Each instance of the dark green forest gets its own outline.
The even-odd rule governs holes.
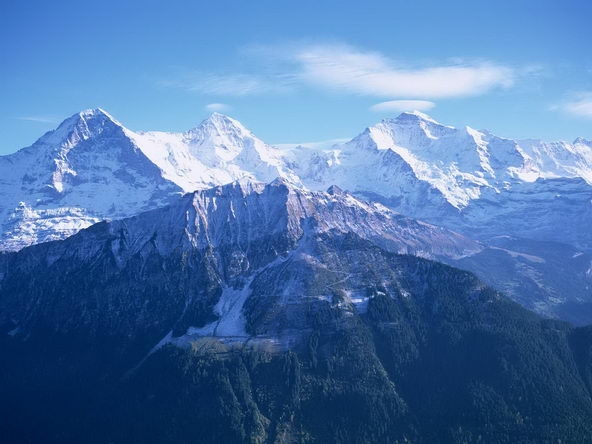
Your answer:
[[[325,238],[316,246],[322,258],[333,257],[332,267],[370,267],[365,273],[368,308],[363,314],[344,308],[343,290],[336,287],[331,301],[310,301],[300,306],[306,327],[295,345],[286,351],[247,342],[225,344],[215,338],[201,338],[188,347],[164,346],[137,366],[147,349],[141,342],[108,331],[76,329],[63,332],[40,320],[26,336],[1,334],[0,396],[2,400],[0,427],[2,442],[174,443],[310,443],[551,443],[592,442],[592,328],[573,328],[567,323],[540,318],[480,283],[472,274],[416,257],[393,255],[349,235],[339,238]],[[400,289],[382,283],[388,272],[398,273]],[[246,313],[255,309],[262,294],[256,292]],[[319,271],[309,284],[314,287],[325,279]],[[295,274],[303,264],[294,263],[288,269]],[[275,310],[272,298],[265,309]],[[339,259],[331,256],[339,249]]]

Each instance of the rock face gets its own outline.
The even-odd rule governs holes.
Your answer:
[[[592,336],[587,329],[537,317],[482,283],[473,274],[416,256],[455,257],[458,261],[486,252],[481,245],[456,234],[400,215],[378,204],[364,203],[334,187],[327,193],[303,191],[281,179],[266,185],[243,181],[177,197],[171,205],[121,220],[101,222],[62,241],[49,242],[0,255],[0,389],[0,431],[8,442],[400,442],[533,442],[556,441],[585,442],[592,433]]]
[[[55,328],[63,328],[71,323],[91,322],[93,329],[103,329],[94,319],[84,320],[91,312],[85,308],[103,301],[99,294],[112,290],[117,313],[128,312],[125,323],[144,310],[136,296],[128,297],[143,288],[148,302],[151,291],[156,299],[152,303],[170,307],[140,316],[160,316],[158,323],[166,323],[162,315],[176,305],[179,325],[198,328],[203,319],[212,319],[228,311],[218,297],[231,298],[230,305],[243,296],[234,290],[243,289],[257,280],[258,276],[274,267],[283,267],[295,257],[315,259],[307,244],[308,240],[323,233],[342,234],[351,233],[394,252],[434,258],[443,257],[458,258],[481,251],[481,245],[455,233],[404,217],[378,204],[367,204],[335,189],[328,193],[302,191],[279,179],[267,185],[245,181],[188,194],[168,206],[125,219],[99,223],[63,241],[34,246],[2,257],[0,312],[5,322],[21,327],[38,321],[35,314],[22,307],[43,306],[46,292],[55,292],[62,305],[54,314],[63,319]],[[241,310],[244,299],[230,315],[245,323]],[[144,282],[135,282],[134,273],[147,282],[155,282],[156,288],[149,291]],[[86,297],[73,289],[93,287]],[[186,290],[176,290],[161,286],[173,279],[172,287]],[[177,325],[168,319],[168,331]],[[82,312],[72,315],[73,307],[79,307]],[[116,315],[108,323],[118,321]],[[200,315],[191,321],[196,312]]]

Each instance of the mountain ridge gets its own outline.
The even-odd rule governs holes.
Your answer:
[[[265,182],[282,177],[303,188],[323,191],[333,184],[367,198],[377,198],[403,214],[463,230],[471,236],[482,238],[490,235],[487,228],[494,218],[503,216],[495,207],[520,197],[523,189],[552,206],[555,196],[563,195],[579,201],[578,206],[585,209],[592,178],[592,147],[579,137],[572,145],[563,142],[515,141],[468,128],[459,130],[442,124],[420,112],[403,113],[368,128],[348,142],[328,148],[306,148],[278,149],[266,144],[236,120],[215,112],[198,126],[183,133],[135,132],[126,128],[103,109],[97,108],[75,114],[30,147],[0,158],[0,171],[5,178],[0,184],[0,192],[7,198],[0,207],[0,224],[4,225],[0,249],[16,249],[40,241],[62,238],[102,218],[124,217],[165,204],[173,195],[232,182],[242,178]],[[592,238],[578,239],[569,232],[565,239],[552,239],[583,246],[592,245]],[[516,225],[515,235],[524,235],[520,220],[513,216],[508,225]],[[541,180],[557,184],[555,193],[537,185]],[[582,231],[571,214],[563,220],[568,226],[576,224],[571,231]],[[127,211],[117,202],[124,193],[134,197],[126,202]],[[53,222],[51,211],[72,215]],[[31,209],[27,220],[18,209],[23,206]],[[89,187],[102,188],[97,201]],[[473,211],[484,204],[488,204],[488,210]],[[574,187],[578,180],[586,181],[586,185]],[[111,190],[107,184],[122,181]],[[77,161],[77,152],[88,153]],[[531,230],[536,236],[536,223]],[[575,181],[567,186],[565,180]]]
[[[437,246],[431,237],[442,234],[448,243],[454,238],[446,230],[409,219],[375,203],[364,202],[334,187],[327,192],[304,191],[281,178],[267,185],[244,180],[179,197],[176,203],[128,218],[101,222],[67,238],[0,255],[0,391],[5,401],[0,409],[0,431],[8,442],[254,442],[299,440],[305,442],[497,442],[587,441],[592,432],[590,328],[573,328],[564,322],[541,319],[483,283],[471,273],[411,254],[397,255],[396,243],[412,247],[415,255],[418,244]]]
[[[65,238],[104,219],[121,219],[176,202],[180,195],[239,181],[270,183],[278,177],[305,193],[342,190],[372,205],[381,205],[407,217],[445,228],[453,240],[456,232],[479,243],[484,249],[458,263],[454,253],[439,259],[473,271],[490,284],[537,312],[581,323],[592,318],[589,266],[582,261],[592,250],[592,232],[588,229],[592,214],[592,189],[584,177],[592,147],[579,140],[577,146],[513,141],[468,128],[458,129],[441,124],[423,113],[403,113],[396,118],[383,120],[349,141],[326,148],[294,147],[279,149],[266,144],[236,120],[217,113],[185,133],[132,132],[100,108],[75,114],[32,146],[0,159],[0,223],[2,227],[0,243],[1,250],[17,250],[32,244]],[[500,236],[531,240],[533,246],[522,245],[523,250],[499,249],[489,241]],[[566,251],[582,252],[579,261],[566,255]],[[539,249],[536,242],[548,242],[548,248]],[[545,252],[542,256],[529,254],[532,249]],[[441,237],[436,241],[444,245],[451,243]],[[540,257],[534,262],[526,259],[531,256]],[[573,264],[565,269],[561,263]],[[566,245],[555,249],[556,243]]]

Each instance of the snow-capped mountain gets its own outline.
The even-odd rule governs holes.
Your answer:
[[[81,112],[65,120],[57,129],[46,134],[31,146],[10,155],[0,157],[0,223],[2,230],[0,250],[17,250],[28,245],[66,237],[104,218],[119,218],[134,215],[141,211],[162,206],[179,194],[231,182],[240,178],[269,181],[279,176],[298,181],[290,172],[284,170],[279,151],[262,142],[235,120],[219,114],[213,114],[198,127],[182,134],[158,133],[136,133],[125,128],[104,110],[95,109]]]
[[[150,132],[138,133],[126,130],[127,135],[162,172],[163,177],[177,185],[187,192],[232,182],[242,178],[269,182],[278,177],[285,177],[298,184],[298,178],[286,167],[282,154],[279,150],[264,143],[238,121],[218,113],[214,113],[197,127],[183,133]]]
[[[181,191],[179,187],[163,178],[160,171],[127,136],[125,128],[102,110],[88,110],[75,115],[66,120],[54,131],[47,133],[31,146],[11,155],[0,157],[0,194],[2,198],[0,209],[3,224],[1,242],[3,249],[18,249],[30,244],[62,238],[106,217],[124,217],[157,205],[166,205],[170,196]]]
[[[405,113],[372,126],[350,141],[328,148],[276,148],[266,144],[233,118],[215,113],[195,128],[182,133],[134,132],[124,127],[103,110],[95,109],[75,114],[30,147],[0,158],[0,222],[2,226],[0,249],[13,250],[35,243],[65,237],[103,218],[120,218],[163,205],[178,194],[232,182],[242,178],[266,183],[279,176],[295,185],[313,190],[325,190],[333,184],[367,199],[379,201],[401,213],[442,225],[481,239],[502,234],[568,243],[584,249],[592,248],[592,233],[588,228],[592,215],[592,142],[579,138],[574,143],[509,140],[467,127],[459,129],[444,125],[419,112]]]
[[[307,184],[330,182],[339,183],[349,189],[362,192],[373,192],[388,197],[399,197],[397,185],[405,183],[405,178],[396,182],[393,176],[400,176],[400,172],[380,171],[361,167],[371,165],[381,167],[390,166],[389,161],[403,164],[416,180],[426,183],[441,194],[444,199],[455,208],[463,210],[489,190],[499,194],[508,190],[516,183],[559,178],[580,178],[592,185],[592,143],[578,138],[572,145],[564,142],[548,143],[533,140],[517,141],[501,138],[487,132],[469,128],[459,129],[441,124],[421,112],[404,113],[393,119],[387,119],[369,128],[349,142],[322,152],[324,171],[317,171],[311,176],[306,174],[305,167],[300,170],[300,175]],[[358,174],[346,174],[352,170]]]
[[[587,228],[592,217],[592,143],[580,138],[573,143],[511,140],[467,127],[460,129],[440,124],[425,114],[415,112],[402,114],[394,119],[387,119],[367,129],[349,142],[322,151],[298,147],[289,153],[294,170],[308,188],[321,189],[333,183],[359,195],[380,201],[402,213],[448,227],[482,239],[502,234],[568,243],[587,249],[592,248],[592,234]]]

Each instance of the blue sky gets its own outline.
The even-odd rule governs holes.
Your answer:
[[[501,136],[573,140],[577,135],[592,139],[592,2],[582,0],[546,1],[318,1],[136,1],[65,2],[32,1],[2,1],[0,9],[0,153],[8,153],[31,143],[66,117],[85,108],[102,107],[131,129],[181,131],[195,126],[214,109],[232,115],[269,143],[310,142],[354,136],[370,124],[409,108],[419,108],[445,124],[486,128]]]

